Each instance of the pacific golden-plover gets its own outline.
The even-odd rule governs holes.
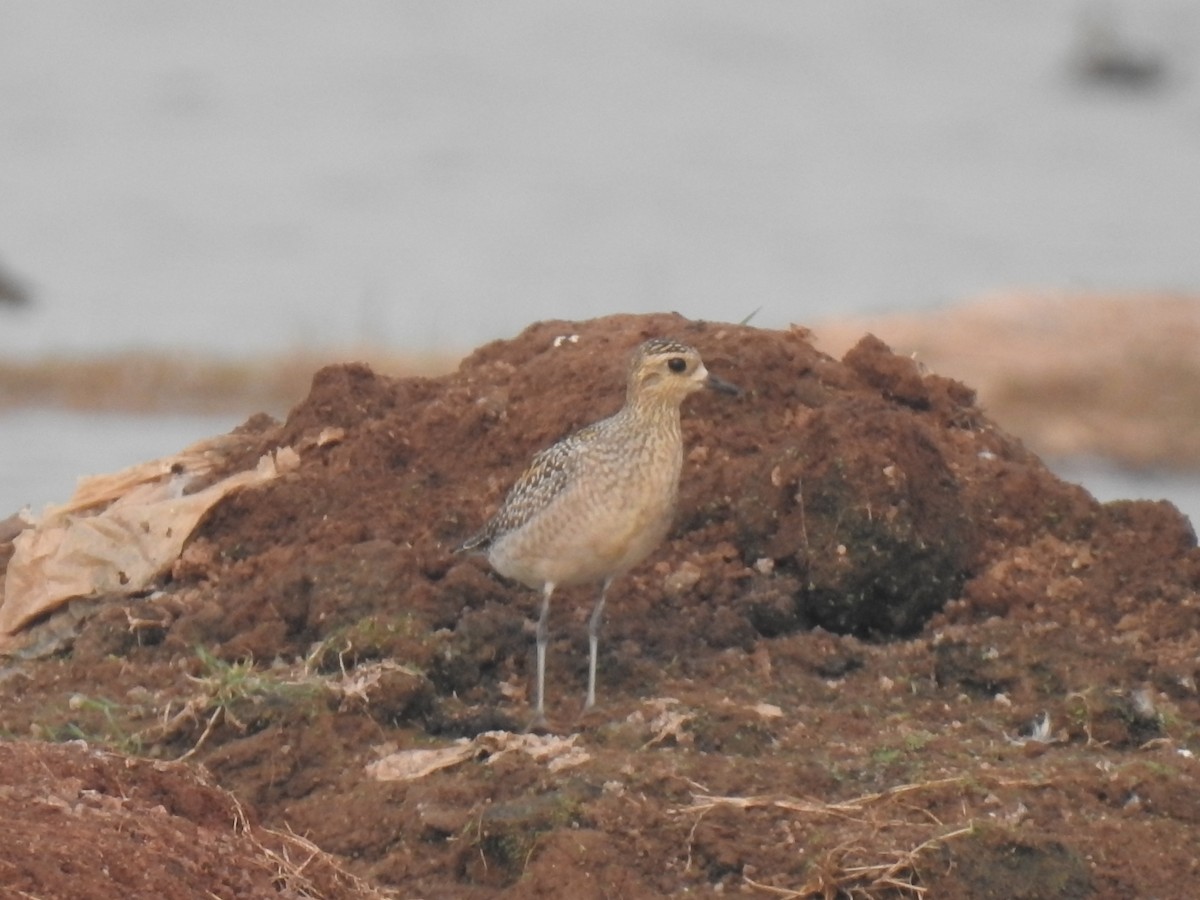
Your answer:
[[[537,454],[513,486],[495,516],[459,550],[483,550],[495,571],[543,593],[536,633],[536,694],[534,725],[544,723],[544,682],[550,600],[555,587],[600,582],[600,593],[589,620],[589,671],[585,711],[595,703],[598,640],[606,593],[613,580],[646,558],[666,535],[673,517],[683,457],[679,406],[688,395],[705,387],[736,395],[740,389],[708,373],[696,349],[672,340],[654,339],[644,343],[634,352],[629,368],[625,406],[613,416],[587,426]]]

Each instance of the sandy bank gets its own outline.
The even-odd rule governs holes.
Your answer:
[[[880,316],[814,324],[816,345],[837,357],[869,330],[903,354],[912,354],[930,370],[958,379],[977,389],[981,406],[998,422],[1043,456],[1096,455],[1135,467],[1200,468],[1200,297],[1179,295],[1073,295],[1030,292],[997,294],[955,308],[916,315]]]

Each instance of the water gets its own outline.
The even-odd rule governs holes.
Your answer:
[[[1082,485],[1095,497],[1104,502],[1127,499],[1168,500],[1190,519],[1194,530],[1200,531],[1200,477],[1193,473],[1175,472],[1137,471],[1122,468],[1098,459],[1068,459],[1047,462],[1051,469],[1063,480]]]
[[[1164,57],[1170,77],[1159,91],[1085,89],[1070,77],[1084,0],[1016,0],[994,5],[935,0],[885,6],[872,0],[728,3],[721,0],[512,0],[506,3],[279,0],[251,3],[172,0],[0,0],[0,260],[37,290],[37,306],[23,314],[0,310],[0,355],[178,346],[233,355],[367,341],[399,348],[468,348],[542,318],[672,309],[697,317],[738,320],[761,307],[754,323],[773,327],[850,312],[928,307],[1011,286],[1119,289],[1200,288],[1200,88],[1200,6],[1191,0],[1111,1],[1131,41]]]
[[[0,420],[0,520],[27,505],[37,514],[49,503],[60,504],[69,499],[80,477],[108,473],[177,452],[197,440],[228,432],[243,420],[234,416],[142,416],[32,409],[3,412]]]

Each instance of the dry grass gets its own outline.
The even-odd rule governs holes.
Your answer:
[[[794,887],[768,883],[743,875],[747,886],[762,893],[791,900],[836,900],[846,898],[922,897],[927,890],[920,884],[919,865],[921,855],[974,831],[972,824],[954,826],[944,823],[923,806],[923,798],[964,787],[964,778],[949,778],[903,785],[837,803],[797,798],[760,796],[748,797],[699,795],[682,813],[698,813],[691,832],[693,837],[704,816],[715,809],[764,810],[776,815],[792,817],[802,825],[823,824],[827,833],[836,830],[844,839],[811,860],[804,882]]]
[[[236,797],[229,793],[229,798],[236,810],[234,826],[236,832],[250,842],[267,868],[272,872],[274,881],[281,893],[307,900],[341,900],[346,897],[361,900],[385,900],[399,896],[397,892],[389,891],[372,885],[343,868],[336,859],[306,838],[293,832],[252,825]]]

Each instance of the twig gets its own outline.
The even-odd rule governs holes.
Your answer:
[[[765,884],[743,874],[746,885],[760,891],[791,900],[850,898],[878,896],[880,891],[897,892],[916,898],[922,898],[927,888],[915,883],[917,858],[930,848],[974,831],[972,824],[926,838],[913,848],[880,851],[889,861],[870,864],[848,865],[844,862],[852,855],[860,859],[871,852],[855,843],[843,844],[826,853],[815,874],[799,888],[783,888]],[[966,782],[965,778],[953,777],[926,782],[897,785],[886,790],[838,802],[824,802],[795,798],[749,797],[696,795],[691,806],[677,812],[698,812],[688,836],[686,868],[691,866],[696,832],[701,822],[708,813],[721,806],[744,810],[770,808],[808,816],[829,816],[867,823],[858,815],[872,807],[907,797],[916,792],[960,785]],[[909,803],[902,803],[899,808],[910,817],[916,813],[926,820],[922,825],[898,817],[893,821],[873,822],[872,829],[903,828],[910,834],[913,828],[943,827],[942,821],[928,811]]]
[[[211,733],[218,719],[225,710],[224,706],[218,706],[212,713],[204,730],[199,739],[193,747],[177,759],[177,761],[184,761],[196,753],[205,742]]]
[[[931,781],[899,785],[880,792],[864,795],[844,801],[830,803],[817,801],[788,798],[778,799],[760,795],[748,797],[695,795],[693,805],[679,812],[706,811],[718,806],[725,805],[741,809],[747,809],[773,806],[795,812],[818,814],[826,814],[858,812],[869,805],[921,790],[950,786],[964,783],[967,779],[960,777],[953,777]]]

